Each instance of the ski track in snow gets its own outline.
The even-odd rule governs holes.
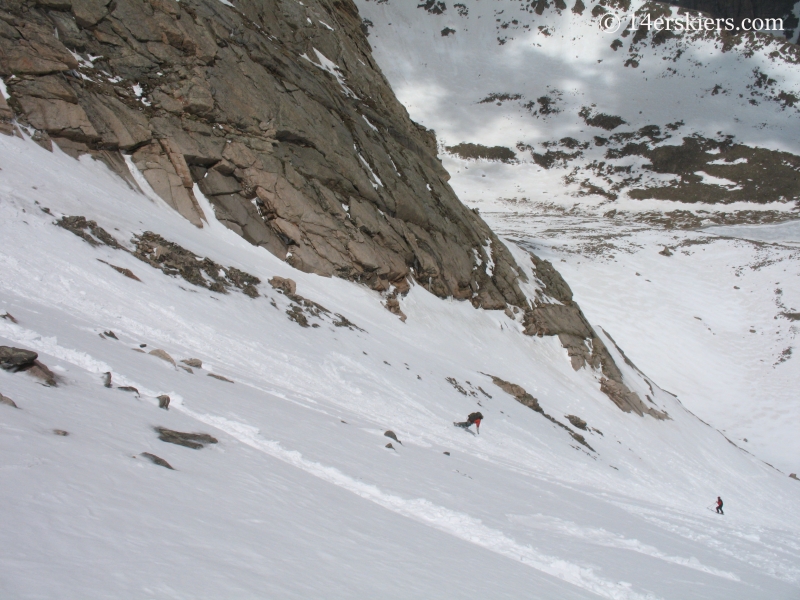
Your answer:
[[[605,598],[616,600],[657,600],[656,596],[648,593],[644,595],[634,591],[624,582],[613,582],[599,577],[589,568],[555,557],[546,555],[529,546],[522,546],[501,532],[488,527],[472,517],[432,503],[425,499],[407,499],[384,492],[375,486],[358,481],[336,469],[304,458],[300,452],[283,448],[279,442],[264,439],[257,428],[219,416],[195,412],[181,402],[175,404],[175,408],[201,422],[219,429],[241,442],[336,486],[342,488],[398,514],[413,519],[465,541],[504,556]]]
[[[650,545],[644,544],[638,540],[627,538],[604,529],[580,526],[573,522],[558,518],[538,514],[533,516],[517,515],[510,515],[509,519],[513,522],[539,529],[554,531],[559,534],[581,539],[606,547],[628,550],[642,554],[671,563],[703,572],[734,581],[741,581],[736,574],[704,565],[694,557],[689,558],[667,555]]]

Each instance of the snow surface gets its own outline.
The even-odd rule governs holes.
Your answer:
[[[210,225],[198,230],[161,202],[134,191],[99,162],[47,152],[29,140],[0,138],[0,312],[13,314],[18,324],[0,318],[0,343],[31,348],[60,376],[60,386],[47,389],[25,374],[0,371],[0,391],[18,404],[19,410],[0,404],[0,594],[9,598],[475,598],[796,598],[800,590],[799,484],[734,445],[685,410],[676,399],[626,365],[608,339],[629,384],[671,414],[668,422],[622,413],[599,390],[597,373],[573,370],[557,339],[524,336],[520,324],[500,311],[475,310],[467,303],[437,299],[417,286],[401,302],[405,324],[382,306],[379,294],[352,283],[302,273],[224,228],[201,197]],[[61,215],[86,215],[126,245],[134,233],[150,230],[224,266],[234,266],[261,278],[260,298],[218,294],[166,275],[122,251],[92,246],[53,223]],[[298,293],[355,322],[363,331],[334,327],[328,319],[316,320],[317,328],[301,328],[284,314],[290,302],[265,282],[274,275],[296,279]],[[499,390],[485,372],[524,386],[556,420],[577,414],[598,431],[582,431],[594,452],[578,444],[562,429]],[[158,441],[152,426],[213,434],[220,442],[198,451]],[[133,351],[142,344],[165,350],[176,359],[198,357],[205,365],[190,374],[154,356]],[[478,407],[486,417],[479,436],[450,425]],[[148,451],[170,462],[175,472],[150,463],[140,453]],[[142,282],[124,277],[97,259],[132,270]],[[724,518],[708,509],[718,494],[726,501]],[[159,409],[156,395],[167,393],[172,399],[169,412]],[[394,431],[402,442],[387,450],[386,429]],[[103,387],[104,372],[111,372],[114,389]],[[116,389],[123,384],[137,387],[140,395]],[[232,384],[206,376],[211,372],[233,379]],[[110,328],[120,340],[99,336]],[[455,378],[466,396],[445,380]],[[510,246],[519,261],[524,251]]]
[[[464,159],[443,150],[462,141],[515,148],[517,142],[534,145],[570,136],[582,141],[610,134],[575,117],[582,106],[594,106],[593,111],[622,116],[628,123],[613,132],[680,121],[684,123],[664,144],[679,143],[683,135],[734,133],[738,142],[797,152],[800,127],[797,111],[759,97],[753,104],[755,70],[767,73],[781,89],[799,90],[800,71],[779,56],[783,46],[777,39],[765,47],[724,51],[713,37],[680,36],[657,46],[639,45],[639,68],[625,67],[631,38],[617,51],[609,47],[615,36],[601,31],[590,1],[582,15],[550,6],[537,16],[528,4],[505,0],[486,2],[463,0],[461,9],[449,4],[443,14],[428,14],[421,3],[357,1],[360,10],[373,24],[369,38],[378,62],[412,118],[435,130],[452,187],[466,205],[478,209],[494,230],[550,259],[565,276],[589,320],[606,328],[638,367],[681,399],[687,408],[763,459],[788,473],[800,473],[798,323],[786,316],[800,311],[800,264],[798,223],[707,228],[704,235],[647,224],[643,217],[673,212],[693,213],[701,218],[722,212],[797,216],[797,203],[732,203],[724,205],[629,199],[623,192],[617,200],[576,194],[576,185],[564,181],[572,167],[543,169],[521,151],[516,162]],[[547,94],[559,113],[533,115],[522,105]],[[732,181],[697,172],[707,182],[733,188]],[[483,101],[493,94],[520,95],[518,100]],[[625,157],[620,165],[642,166],[643,157]],[[669,180],[675,176],[639,171],[645,178]],[[586,154],[603,161],[602,149],[589,148]],[[711,235],[770,242],[766,246]],[[673,257],[659,255],[665,245],[673,248]],[[640,9],[643,2],[633,1],[630,12]],[[457,33],[442,37],[445,25]],[[723,92],[711,93],[717,83]]]

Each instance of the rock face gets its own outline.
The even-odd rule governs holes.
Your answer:
[[[216,0],[7,0],[0,4],[0,71],[11,98],[0,103],[0,132],[14,133],[14,120],[46,148],[54,142],[70,155],[89,154],[104,161],[134,187],[136,180],[127,165],[133,163],[155,193],[199,228],[211,215],[204,214],[197,197],[198,189],[209,201],[219,220],[251,243],[261,246],[300,270],[357,281],[385,294],[385,307],[405,321],[399,298],[414,281],[437,296],[468,300],[478,308],[523,310],[525,331],[530,335],[558,335],[576,369],[587,364],[604,372],[603,389],[622,410],[656,415],[625,387],[619,369],[572,299],[570,289],[548,262],[532,259],[548,295],[530,303],[516,283],[527,278],[507,249],[477,214],[462,204],[447,183],[449,177],[438,159],[435,134],[411,121],[373,59],[353,0],[237,0],[236,5]],[[133,255],[166,273],[221,293],[234,288],[257,299],[259,278],[200,258],[157,234],[146,231],[133,239]],[[65,217],[57,223],[93,244],[124,250],[110,234],[85,217]],[[309,326],[307,315],[326,310],[296,295],[292,280],[275,278],[270,283],[298,303],[286,314],[303,326]],[[339,326],[353,326],[342,317]]]
[[[207,219],[194,195],[197,188],[209,199],[219,219],[250,242],[264,247],[300,270],[359,281],[377,290],[407,290],[412,279],[439,296],[471,300],[474,305],[492,309],[524,304],[513,259],[484,222],[461,204],[447,183],[448,175],[438,160],[434,134],[412,122],[374,62],[352,0],[241,0],[233,7],[218,0],[6,0],[0,10],[0,72],[11,96],[8,102],[16,117],[45,146],[52,140],[73,156],[86,152],[104,160],[132,183],[120,153],[127,154],[156,193],[198,227]],[[10,131],[8,108],[0,104],[0,130]]]
[[[549,261],[543,260],[531,254],[537,278],[542,285],[544,291],[531,309],[525,311],[523,321],[526,334],[540,336],[556,334],[570,357],[573,369],[577,370],[587,365],[601,371],[600,388],[623,412],[634,412],[642,417],[646,414],[659,419],[668,419],[667,414],[645,404],[639,396],[625,385],[622,374],[604,343],[586,319],[578,305],[573,301],[571,289]]]

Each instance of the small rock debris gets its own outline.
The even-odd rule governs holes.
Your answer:
[[[144,452],[139,455],[148,459],[153,463],[160,466],[167,468],[171,470],[175,470],[167,461],[155,455],[148,452]]]

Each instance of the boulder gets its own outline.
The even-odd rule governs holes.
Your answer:
[[[38,353],[20,348],[5,346],[0,346],[0,368],[4,370],[15,372],[33,366],[38,357]]]
[[[13,407],[14,408],[19,408],[16,404],[12,399],[1,394],[0,395],[0,404],[2,404]]]
[[[187,359],[183,359],[180,361],[190,367],[195,368],[202,368],[202,362],[200,359],[194,358],[189,358]]]
[[[174,468],[165,460],[151,453],[147,452],[144,452],[139,455],[146,458],[156,465],[164,467],[174,471]]]
[[[154,349],[149,352],[149,354],[168,362],[174,366],[176,366],[175,360],[165,351],[162,349]]]
[[[207,434],[201,433],[185,433],[161,427],[154,427],[155,431],[159,434],[159,439],[162,441],[195,449],[200,449],[209,444],[214,444],[219,443],[217,439]]]
[[[269,281],[270,285],[275,289],[280,291],[289,296],[295,295],[296,291],[296,285],[295,281],[289,278],[284,278],[277,276],[273,276]]]

